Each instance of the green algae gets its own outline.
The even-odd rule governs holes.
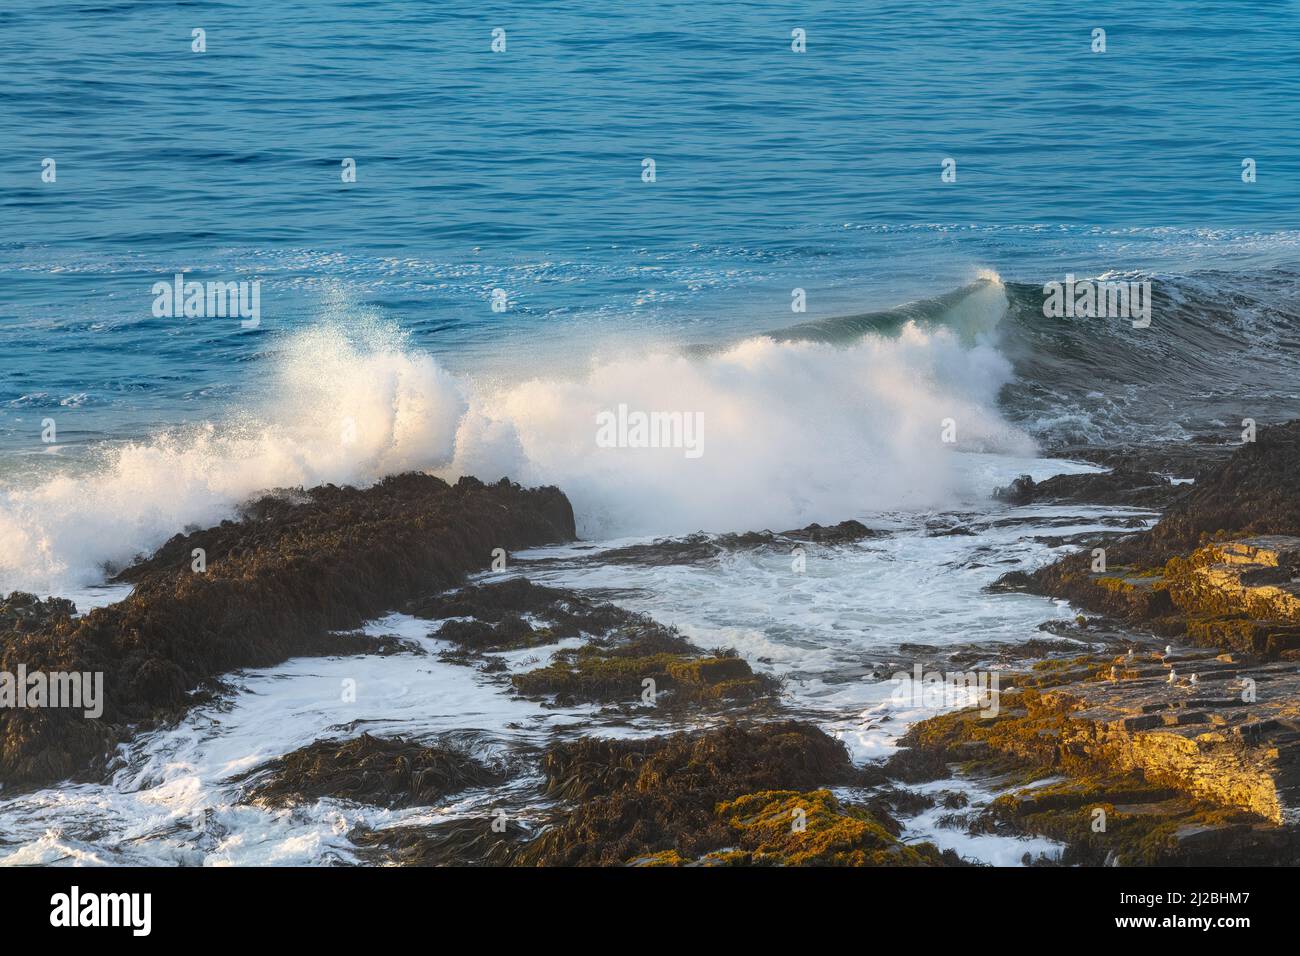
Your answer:
[[[660,694],[667,692],[664,700],[675,704],[726,701],[751,701],[771,694],[778,687],[775,679],[754,673],[747,662],[731,653],[719,652],[704,656],[678,637],[663,650],[663,636],[653,632],[634,637],[626,643],[590,643],[581,647],[558,652],[549,665],[511,677],[512,684],[519,693],[530,696],[553,696],[564,700],[606,702],[641,700],[661,704]]]
[[[842,804],[828,789],[810,791],[770,790],[747,794],[717,804],[713,815],[729,828],[731,845],[702,854],[693,860],[672,849],[630,859],[630,865],[653,866],[833,866],[838,867],[955,865],[961,862],[955,854],[941,852],[930,843],[908,845],[897,839],[898,824],[883,815],[860,806]]]
[[[1222,862],[1244,830],[1249,830],[1279,847],[1287,842],[1280,829],[1264,827],[1265,821],[1252,814],[1178,796],[1176,791],[1147,782],[1141,774],[1118,775],[1102,772],[1001,796],[985,811],[991,818],[1020,832],[1049,838],[1067,844],[1061,862],[1068,865],[1157,865]]]
[[[910,729],[901,742],[935,765],[959,764],[961,772],[1015,789],[996,799],[973,825],[974,832],[1006,832],[1047,837],[1068,845],[1062,863],[1091,865],[1114,863],[1133,865],[1202,863],[1295,862],[1293,831],[1228,800],[1213,802],[1186,791],[1191,781],[1173,776],[1128,769],[1133,755],[1085,721],[1071,717],[1074,699],[1060,692],[1026,689],[1004,696],[998,716],[989,718],[973,708],[926,719]],[[1067,779],[1031,787],[1025,784],[1062,774]],[[1136,747],[1152,735],[1131,734],[1128,747]],[[917,759],[904,750],[894,759],[904,766]]]
[[[732,854],[747,854],[748,859],[733,855],[733,864],[784,866],[931,866],[953,862],[930,844],[907,845],[900,842],[882,820],[866,808],[842,804],[826,789],[808,792],[790,791],[768,791],[745,795],[718,805],[715,812],[736,832],[737,848]]]
[[[331,740],[318,741],[294,751],[236,779],[258,778],[248,793],[248,799],[269,806],[285,806],[329,797],[392,808],[434,804],[447,795],[469,788],[497,785],[506,781],[500,769],[483,765],[466,753],[447,747],[429,746],[400,738],[380,738],[364,734],[347,741]]]
[[[541,761],[548,794],[574,803],[570,808],[559,809],[537,838],[516,852],[511,862],[521,865],[620,865],[672,850],[684,860],[717,866],[729,861],[709,854],[742,850],[739,831],[717,812],[719,806],[749,794],[773,791],[812,791],[825,786],[863,784],[863,773],[854,767],[843,744],[812,725],[793,721],[751,724],[734,723],[705,730],[646,739],[584,739],[553,745]]]

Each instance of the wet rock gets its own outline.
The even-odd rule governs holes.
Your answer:
[[[494,548],[522,548],[571,539],[574,534],[572,509],[556,488],[526,490],[504,481],[492,486],[467,478],[452,486],[428,475],[412,474],[390,478],[368,489],[324,486],[289,497],[266,497],[250,505],[241,520],[175,537],[151,556],[118,576],[136,585],[129,598],[74,620],[56,616],[39,629],[0,639],[0,670],[102,672],[105,698],[103,718],[93,721],[70,709],[0,710],[0,781],[14,785],[52,782],[95,767],[133,726],[175,717],[187,707],[188,691],[231,668],[273,666],[294,655],[363,652],[384,643],[341,633],[418,595],[457,584],[466,572],[487,566]],[[206,570],[194,571],[194,549],[204,551]]]
[[[783,532],[780,537],[791,540],[833,545],[845,544],[876,537],[885,536],[888,532],[872,529],[855,520],[849,519],[832,526],[825,527],[815,523],[801,529]]]
[[[1150,472],[1184,478],[1194,478],[1230,457],[1237,446],[1226,441],[1223,435],[1196,435],[1189,441],[1161,442],[1143,445],[1120,444],[1116,445],[1067,445],[1052,449],[1052,456],[1087,462],[1115,470]]]
[[[353,739],[319,741],[294,751],[244,776],[258,780],[249,790],[245,799],[274,807],[306,802],[328,797],[390,808],[432,805],[451,794],[475,787],[493,786],[504,782],[505,776],[499,768],[487,766],[465,753],[450,747],[428,746],[400,738],[380,738],[365,734]]]
[[[594,640],[581,647],[558,652],[547,666],[511,676],[514,688],[522,694],[532,696],[554,696],[562,702],[621,702],[643,701],[649,692],[656,707],[733,701],[748,702],[773,695],[780,683],[769,676],[754,673],[748,662],[727,650],[704,653],[672,630],[650,622],[622,629],[607,638]]]
[[[889,786],[883,786],[873,791],[869,797],[862,800],[861,805],[875,813],[881,821],[888,821],[893,815],[914,816],[935,806],[936,798],[916,790]],[[901,829],[890,829],[893,836],[899,836]]]
[[[410,605],[411,611],[425,617],[451,617],[436,634],[457,646],[442,659],[461,664],[484,663],[483,652],[540,646],[566,638],[586,636],[586,645],[558,651],[546,665],[510,677],[515,690],[527,696],[551,697],[564,704],[580,702],[619,703],[646,702],[647,694],[656,706],[751,701],[771,696],[780,685],[775,679],[754,673],[749,664],[729,650],[704,651],[649,617],[591,599],[575,591],[538,586],[521,577],[501,582],[471,586]],[[526,612],[533,622],[521,618]]]
[[[940,521],[931,521],[926,524],[928,537],[954,537],[958,536],[969,537],[978,536],[979,532],[970,526],[959,524],[955,525]]]
[[[0,636],[10,633],[23,633],[51,628],[60,624],[65,624],[77,614],[76,606],[69,600],[53,597],[42,600],[35,595],[26,592],[14,591],[6,598],[0,598]]]
[[[575,804],[512,858],[518,864],[563,865],[621,864],[663,853],[673,854],[668,863],[694,861],[724,850],[739,850],[742,855],[722,860],[715,856],[709,862],[752,863],[765,846],[766,827],[757,827],[748,849],[737,825],[750,817],[736,805],[724,813],[721,804],[756,794],[746,806],[761,816],[764,804],[792,799],[789,795],[774,796],[771,791],[814,791],[829,785],[853,784],[862,780],[843,745],[812,725],[789,721],[753,725],[733,724],[708,730],[643,740],[588,739],[553,746],[542,759],[548,794]],[[841,811],[817,797],[830,825]],[[846,853],[867,847],[845,840]]]
[[[733,534],[708,534],[701,532],[683,537],[658,539],[651,543],[604,550],[592,559],[604,564],[640,564],[653,566],[703,563],[712,561],[727,553],[768,548],[788,550],[796,544],[809,543],[831,546],[845,545],[889,533],[871,529],[855,520],[846,520],[830,527],[814,523],[804,528],[777,533],[768,530]]]
[[[476,621],[449,620],[439,629],[436,636],[452,642],[465,650],[475,651],[513,649],[529,647],[558,639],[549,635],[541,635],[525,620],[517,616],[510,616],[492,624]]]
[[[1172,484],[1169,478],[1149,472],[1117,470],[1103,473],[1061,474],[1036,483],[1028,474],[1017,478],[1010,486],[995,489],[993,497],[1013,505],[1024,505],[1037,502],[1068,502],[1161,509],[1185,493],[1186,487]]]
[[[1259,430],[1257,442],[1239,447],[1232,457],[1204,473],[1187,495],[1175,502],[1152,529],[1106,546],[1106,571],[1095,571],[1091,552],[1076,553],[1027,576],[1005,577],[997,585],[1006,588],[1028,587],[1030,591],[1068,599],[1073,603],[1170,636],[1184,636],[1198,643],[1275,657],[1300,654],[1300,478],[1300,421]]]
[[[940,796],[940,804],[947,809],[956,810],[964,808],[969,805],[969,799],[967,795],[960,791],[943,791]]]
[[[506,866],[519,845],[533,834],[514,819],[501,820],[491,814],[480,818],[461,818],[425,826],[402,826],[380,829],[372,829],[362,826],[349,833],[349,839],[357,848],[364,863],[405,866]]]
[[[595,601],[575,591],[536,585],[521,576],[499,582],[473,585],[411,603],[406,607],[409,613],[426,619],[470,618],[474,620],[448,620],[435,636],[455,643],[464,651],[490,651],[532,647],[580,636],[605,636],[618,627],[652,626],[650,619],[605,602]],[[536,626],[524,618],[524,613],[535,620]]]
[[[1202,544],[1205,537],[1247,537],[1270,534],[1300,535],[1300,421],[1259,429],[1256,442],[1238,446],[1230,458],[1199,477],[1188,495],[1171,508],[1148,536],[1144,536],[1147,562],[1162,561],[1178,553],[1185,553]]]
[[[1034,535],[1031,540],[1051,548],[1058,548],[1068,546],[1076,546],[1091,549],[1095,547],[1107,546],[1112,542],[1123,539],[1128,536],[1126,532],[1118,531],[1102,531],[1094,532],[1090,531],[1066,535]],[[1135,527],[1145,527],[1146,522],[1142,521]]]
[[[984,589],[991,593],[1025,593],[1033,590],[1035,585],[1034,578],[1027,572],[1016,570],[1004,574]]]
[[[1003,681],[1021,689],[1003,694],[996,716],[970,709],[930,718],[911,727],[886,770],[902,779],[945,776],[956,765],[975,777],[1028,781],[1065,774],[1059,785],[1015,791],[994,804],[988,826],[1005,824],[1070,843],[1068,862],[1100,863],[1109,855],[1127,863],[1205,863],[1201,852],[1207,844],[1237,863],[1297,862],[1295,836],[1300,816],[1300,675],[1287,665],[1240,662],[1227,655],[1190,651],[1167,654],[1161,649],[1113,657],[1090,655],[1040,662],[1033,671]],[[1093,830],[1091,812],[1103,807],[1111,822],[1103,833]],[[1185,829],[1205,833],[1203,844],[1175,837]]]

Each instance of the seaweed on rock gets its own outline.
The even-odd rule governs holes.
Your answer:
[[[272,666],[294,655],[356,653],[383,646],[385,642],[339,633],[429,590],[454,586],[467,572],[486,566],[494,548],[522,548],[571,539],[575,535],[572,508],[557,488],[524,489],[505,480],[492,486],[466,477],[453,486],[423,473],[394,476],[366,489],[322,486],[289,498],[268,496],[250,505],[241,520],[174,537],[150,557],[118,575],[136,586],[127,599],[76,619],[54,614],[40,628],[0,636],[0,670],[103,672],[105,701],[101,720],[86,720],[79,711],[53,708],[0,710],[0,782],[37,785],[85,772],[104,761],[110,749],[135,724],[174,717],[187,707],[187,695],[203,682],[233,668]],[[203,550],[205,570],[194,571],[195,549]]]

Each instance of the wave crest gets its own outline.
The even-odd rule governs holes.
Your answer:
[[[235,408],[223,422],[103,450],[90,468],[33,486],[0,489],[0,581],[2,586],[54,591],[99,580],[105,565],[123,565],[188,526],[209,525],[234,515],[240,503],[265,490],[325,483],[364,485],[403,470],[558,484],[572,499],[583,537],[748,529],[834,521],[876,510],[939,506],[967,490],[953,461],[953,450],[1031,454],[1034,442],[1004,419],[996,406],[999,390],[1012,378],[1012,366],[989,341],[972,341],[997,323],[988,313],[1007,306],[1000,282],[982,282],[948,304],[949,317],[978,316],[978,326],[906,318],[893,329],[835,342],[759,336],[705,356],[666,352],[603,361],[575,380],[536,378],[493,389],[455,378],[389,326],[335,321],[289,338],[270,359],[275,374],[244,410]],[[703,455],[690,459],[678,448],[598,448],[595,416],[623,404],[642,411],[699,412],[703,422]],[[941,440],[944,419],[954,420],[956,444]]]

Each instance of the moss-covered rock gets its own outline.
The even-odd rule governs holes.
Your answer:
[[[43,600],[31,593],[15,591],[0,600],[0,636],[45,630],[60,626],[67,626],[77,612],[73,602],[65,599],[50,597]]]
[[[671,850],[637,856],[627,862],[639,866],[914,866],[963,865],[963,861],[953,852],[941,852],[930,843],[904,844],[898,838],[898,824],[880,812],[858,806],[841,804],[830,791],[762,791],[718,804],[714,815],[728,826],[734,845],[706,853],[693,859]]]
[[[573,509],[556,488],[526,490],[506,481],[491,486],[466,478],[453,486],[428,475],[394,476],[366,489],[326,487],[263,498],[246,506],[240,520],[174,537],[149,558],[122,572],[118,579],[136,585],[129,598],[74,619],[62,614],[44,615],[40,628],[0,637],[0,670],[104,672],[104,711],[97,721],[65,708],[0,709],[0,782],[26,785],[56,781],[102,764],[116,742],[140,726],[183,713],[195,688],[232,668],[273,666],[294,655],[361,652],[381,643],[355,634],[339,635],[423,592],[456,584],[466,572],[487,566],[494,548],[523,548],[574,537]],[[193,550],[206,554],[205,570],[194,571]]]
[[[500,768],[491,767],[454,748],[424,745],[399,738],[379,738],[365,734],[348,741],[318,741],[273,761],[244,776],[258,779],[247,794],[247,799],[274,807],[329,797],[391,808],[434,804],[446,796],[473,787],[494,786],[506,780]]]
[[[1077,659],[1040,670],[1041,687],[1019,680],[1020,691],[1003,694],[996,716],[971,708],[926,719],[910,728],[885,771],[902,779],[938,778],[956,771],[1014,791],[996,801],[977,825],[1051,837],[1069,845],[1065,862],[1182,863],[1213,861],[1214,853],[1231,862],[1295,862],[1295,826],[1300,817],[1299,736],[1290,727],[1300,694],[1300,676],[1276,664],[1252,668],[1250,694],[1242,692],[1238,663],[1229,656],[1148,654]],[[1030,783],[1063,776],[1065,780],[1025,789]],[[1096,830],[1096,809],[1103,810],[1104,829]]]
[[[638,861],[671,851],[683,860],[699,860],[716,851],[736,850],[737,831],[717,807],[747,794],[769,791],[807,791],[830,785],[864,783],[866,777],[853,766],[843,745],[812,725],[790,721],[748,725],[732,724],[712,729],[643,740],[588,739],[552,746],[542,761],[549,795],[574,803],[571,809],[557,812],[553,822],[535,840],[519,849],[512,861],[528,865],[610,865]]]
[[[821,866],[918,866],[951,865],[960,862],[955,854],[944,855],[929,843],[910,845],[899,842],[897,824],[882,815],[858,806],[843,805],[827,790],[806,791],[771,791],[749,794],[719,804],[715,812],[735,832],[736,848],[727,855],[730,865]]]
[[[779,687],[776,679],[754,673],[748,662],[730,652],[721,651],[705,654],[675,632],[655,625],[622,630],[609,638],[558,652],[547,666],[511,676],[513,687],[525,696],[553,696],[565,702],[630,702],[644,699],[645,692],[652,688],[654,704],[670,706],[727,701],[752,701],[772,694]]]
[[[1013,572],[993,585],[997,590],[1027,590],[1068,600],[1081,607],[1147,627],[1164,636],[1186,635],[1194,641],[1277,657],[1300,650],[1300,421],[1259,430],[1256,442],[1242,446],[1230,458],[1205,471],[1186,494],[1176,500],[1152,529],[1106,545],[1107,571],[1094,572],[1091,551],[1077,552],[1033,573]]]
[[[1065,865],[1258,865],[1266,863],[1295,863],[1294,835],[1285,828],[1274,826],[1253,814],[1183,797],[1172,789],[1148,783],[1141,774],[1118,775],[1101,772],[1011,793],[995,799],[985,813],[995,828],[1054,839],[1067,846],[1059,862]]]

